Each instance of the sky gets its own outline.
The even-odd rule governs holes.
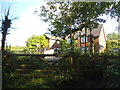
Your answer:
[[[17,17],[19,19],[14,20],[13,23],[12,27],[15,27],[12,29],[10,29],[10,33],[11,34],[7,35],[7,41],[8,45],[15,46],[25,46],[26,44],[26,40],[33,35],[42,35],[46,32],[49,32],[47,31],[48,25],[48,23],[43,22],[39,16],[35,14],[33,14],[35,10],[41,6],[42,5],[44,5],[45,1],[43,0],[0,0],[0,4],[1,8],[3,6],[0,11],[4,10],[4,7],[9,7],[7,6],[11,5],[11,9],[10,14],[11,14],[11,18]],[[114,19],[110,19],[110,17],[103,16],[102,18],[107,19],[107,22],[103,24],[104,26],[105,31],[106,35],[109,33],[113,32],[118,24]]]

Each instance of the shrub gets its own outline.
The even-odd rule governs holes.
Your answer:
[[[114,58],[110,59],[109,57],[106,68],[104,72],[104,77],[105,87],[114,88],[118,88],[119,87],[120,89],[120,81],[119,83],[120,79],[120,63],[119,58]]]

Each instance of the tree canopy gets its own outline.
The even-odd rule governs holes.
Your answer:
[[[118,40],[120,36],[120,35],[114,32],[113,33],[109,33],[107,36],[107,39],[110,40]]]
[[[118,22],[120,18],[120,1],[116,1],[118,2],[115,2],[112,4],[110,9],[108,10],[109,14],[112,18],[116,18]]]
[[[110,6],[113,5],[113,7],[110,15],[112,16],[114,11],[115,12],[116,12],[115,16],[119,16],[119,14],[117,14],[117,9],[115,8],[118,8],[117,4],[114,3],[116,2],[48,2],[46,5],[41,7],[41,11],[40,15],[45,22],[49,22],[51,23],[49,29],[50,32],[54,35],[59,36],[63,36],[67,35],[71,33],[73,33],[79,30],[83,30],[81,29],[86,28],[93,27],[91,28],[97,27],[98,23],[100,22],[104,22],[106,21],[98,17],[104,14],[109,14],[110,12],[110,8],[111,10]]]
[[[30,48],[36,49],[37,48],[43,48],[48,47],[48,43],[46,38],[44,38],[46,37],[42,35],[42,36],[35,35],[37,36],[34,35],[32,36],[31,37],[27,39],[26,44],[27,47]]]
[[[108,50],[116,48],[119,48],[120,49],[119,45],[120,47],[120,42],[117,40],[107,40],[106,47],[107,51]]]

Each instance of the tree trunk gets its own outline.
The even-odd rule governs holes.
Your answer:
[[[79,33],[80,39],[80,49],[81,47],[81,32]]]
[[[1,48],[3,54],[4,52],[5,42],[6,38],[6,34],[4,33],[2,33],[2,43]]]
[[[86,54],[87,50],[86,42],[87,32],[87,28],[85,28],[85,50],[84,50]]]
[[[70,42],[71,52],[72,50],[72,36],[70,32]]]
[[[2,39],[2,43],[1,47],[2,53],[4,52],[5,40]]]
[[[92,31],[90,26],[90,54],[93,54],[93,46],[92,35]]]
[[[73,63],[73,59],[72,50],[73,52],[72,47],[72,36],[70,32],[70,51],[71,49],[70,54],[70,61],[72,65]]]
[[[2,43],[1,48],[3,55],[4,53],[5,49],[4,51],[6,37],[8,30],[8,28],[10,28],[11,21],[12,20],[8,19],[9,11],[9,9],[7,15],[5,15],[5,20],[2,21]]]

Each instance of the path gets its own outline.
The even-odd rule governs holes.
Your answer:
[[[47,61],[57,61],[61,59],[62,57],[49,56],[46,56],[44,59]],[[48,50],[44,51],[44,54],[54,54],[54,50],[52,49],[50,50]],[[53,64],[55,62],[52,62],[49,64]]]

